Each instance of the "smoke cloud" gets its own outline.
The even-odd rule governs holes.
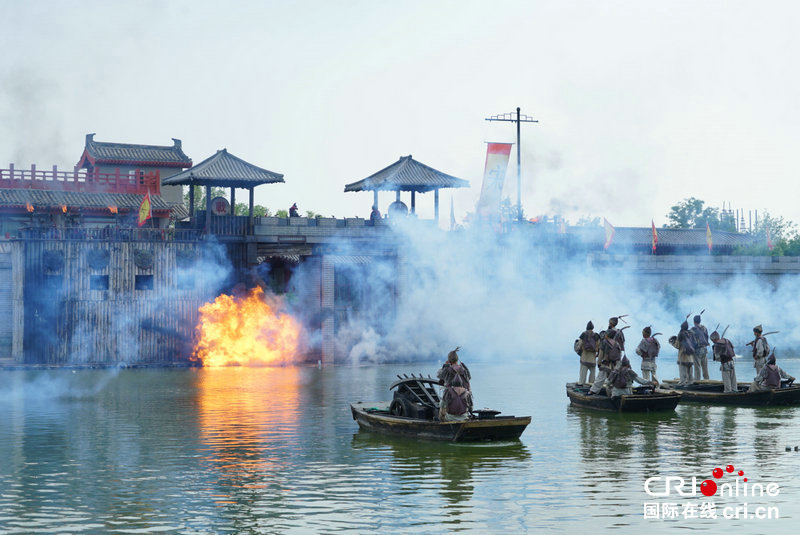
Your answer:
[[[800,312],[800,305],[794,297],[800,289],[800,280],[787,275],[773,283],[744,269],[732,276],[714,279],[697,277],[690,257],[682,257],[686,271],[669,277],[640,274],[620,267],[620,258],[609,254],[608,268],[590,267],[585,252],[564,247],[557,234],[532,231],[499,235],[476,227],[454,232],[441,232],[428,223],[411,218],[393,224],[401,260],[395,269],[364,270],[362,294],[373,300],[369,314],[353,315],[337,333],[337,361],[354,364],[389,361],[443,359],[449,350],[461,345],[463,359],[471,361],[517,360],[524,359],[546,362],[572,354],[572,344],[590,319],[598,331],[606,327],[609,317],[627,314],[626,349],[635,366],[638,358],[633,351],[641,338],[641,328],[651,325],[662,341],[661,364],[674,364],[676,352],[665,340],[676,333],[688,313],[694,315],[705,309],[702,320],[710,332],[719,323],[720,332],[730,324],[726,337],[733,341],[738,354],[750,356],[745,343],[752,339],[752,327],[763,323],[764,331],[781,330],[769,340],[779,348],[779,358],[800,345],[800,334],[792,331],[785,321]],[[373,291],[399,279],[397,295]],[[395,311],[384,315],[375,311]]]

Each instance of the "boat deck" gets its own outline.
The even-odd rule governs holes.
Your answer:
[[[352,415],[362,429],[388,434],[432,440],[444,440],[456,442],[479,441],[498,441],[518,439],[532,419],[529,415],[524,417],[494,415],[495,411],[486,411],[488,418],[472,418],[461,421],[448,421],[428,420],[392,415],[389,409],[390,401],[360,402],[350,404]],[[474,411],[479,414],[483,411]]]

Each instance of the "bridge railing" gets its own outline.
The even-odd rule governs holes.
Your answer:
[[[77,192],[99,192],[143,194],[149,192],[153,194],[160,194],[160,174],[158,170],[145,172],[141,170],[122,172],[118,167],[115,173],[101,173],[96,169],[92,171],[76,168],[71,171],[60,171],[56,165],[49,169],[39,169],[33,164],[30,169],[18,169],[11,163],[8,169],[0,169],[0,188],[13,189],[29,189]]]

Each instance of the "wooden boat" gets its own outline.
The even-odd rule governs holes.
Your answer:
[[[737,392],[725,393],[722,381],[715,380],[702,380],[686,386],[678,386],[677,380],[666,380],[661,384],[680,393],[682,401],[720,405],[751,406],[776,406],[796,404],[800,403],[800,386],[787,383],[780,388],[752,392],[748,392],[750,383],[737,383]]]
[[[603,394],[588,395],[589,386],[579,386],[574,383],[567,383],[566,387],[567,395],[572,405],[599,410],[619,412],[636,412],[669,411],[674,410],[681,399],[681,393],[646,387],[633,388],[634,393],[611,398],[613,397]]]
[[[457,421],[438,421],[439,397],[435,390],[438,380],[431,377],[415,376],[401,377],[390,386],[390,390],[395,389],[392,401],[351,403],[352,418],[357,421],[361,429],[382,433],[431,440],[439,440],[457,442],[492,441],[505,441],[518,439],[530,422],[532,417],[501,416],[499,411],[487,409],[473,411],[468,419]]]

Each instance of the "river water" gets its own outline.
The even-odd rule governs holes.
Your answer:
[[[552,360],[471,362],[476,405],[534,418],[521,440],[497,445],[463,445],[395,439],[359,431],[349,412],[349,402],[389,399],[388,387],[397,373],[435,372],[437,364],[342,367],[2,371],[0,384],[0,533],[527,533],[572,533],[686,530],[719,533],[794,533],[800,509],[800,451],[784,451],[800,444],[799,407],[751,409],[679,405],[674,413],[629,416],[570,409],[563,385],[578,375],[576,356]],[[736,470],[715,481],[741,484],[738,495],[649,496],[643,486],[650,477],[653,492],[663,491],[667,476],[701,480],[712,479],[712,469],[729,465]],[[778,484],[778,493],[742,496],[744,477],[751,484]],[[800,360],[784,360],[788,373],[800,373]],[[741,518],[747,502],[747,514],[779,515],[779,519]],[[752,372],[741,363],[739,380]]]

